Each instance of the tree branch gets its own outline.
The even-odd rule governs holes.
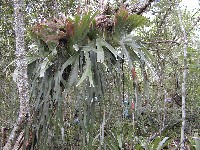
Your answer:
[[[136,15],[141,15],[142,13],[146,11],[146,10],[151,4],[151,3],[155,1],[156,0],[148,0],[142,7],[138,8],[138,10],[133,9],[132,12],[138,14]]]
[[[187,32],[187,35],[189,35],[189,34],[195,27],[200,20],[200,17],[198,17],[197,20],[193,25]]]
[[[143,41],[140,43],[145,44],[160,44],[165,43],[163,44],[170,43],[180,45],[180,43],[176,41],[168,40],[164,40],[166,41],[161,41],[147,42],[143,42]]]

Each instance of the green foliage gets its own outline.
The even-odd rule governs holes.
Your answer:
[[[138,15],[134,14],[129,15],[127,10],[123,9],[120,9],[116,15],[115,14],[115,19],[116,23],[115,32],[120,35],[125,35],[123,34],[129,33],[135,29],[135,28],[140,27],[140,26],[145,24],[146,20],[147,19],[143,16]]]
[[[0,59],[1,57],[0,64],[0,110],[1,108],[0,115],[0,125],[1,129],[5,128],[9,128],[10,124],[14,124],[13,123],[16,118],[17,111],[19,106],[16,89],[16,85],[15,84],[12,80],[12,75],[14,71],[14,60],[15,54],[14,56],[15,48],[15,42],[14,37],[15,39],[13,24],[14,19],[13,15],[13,11],[12,2],[8,1],[1,1],[0,4],[0,11],[1,15],[0,20],[0,50],[1,48],[0,55]],[[0,138],[1,136],[3,134],[0,134]]]
[[[137,146],[136,150],[141,150],[139,149],[144,148],[146,150],[160,150],[166,146],[167,146],[169,142],[170,142],[169,137],[165,137],[162,139],[163,138],[159,136],[157,137],[153,140],[154,141],[149,142],[143,138],[141,137],[136,137],[137,141],[139,141],[140,145]]]
[[[36,149],[133,149],[161,149],[172,142],[174,137],[179,138],[181,121],[180,103],[180,99],[173,96],[175,92],[180,96],[181,92],[182,72],[181,33],[179,28],[175,0],[169,1],[165,0],[154,5],[154,3],[149,11],[154,16],[148,20],[146,17],[134,14],[130,14],[125,8],[126,5],[118,2],[113,2],[113,8],[116,3],[122,7],[115,11],[111,8],[108,16],[101,16],[98,11],[92,11],[94,7],[87,7],[92,12],[84,12],[86,4],[76,1],[57,1],[58,7],[53,10],[52,1],[43,1],[39,3],[36,1],[26,1],[27,4],[25,21],[28,33],[26,35],[27,51],[28,69],[30,86],[33,123],[31,124],[30,129],[37,139]],[[198,44],[194,45],[191,37],[188,32],[189,43],[192,45],[188,49],[188,67],[186,131],[188,135],[199,127],[199,96],[200,90],[199,83],[199,57]],[[2,126],[12,124],[12,120],[10,116],[15,116],[18,104],[14,99],[15,87],[11,81],[9,74],[14,70],[11,64],[5,72],[1,72],[1,93],[0,91],[1,114],[4,122],[0,121]],[[1,19],[1,29],[2,36],[0,44],[2,48],[1,70],[5,68],[14,58],[14,37],[12,29],[12,9],[10,5],[3,5],[3,16]],[[184,21],[189,32],[191,25],[191,16],[184,10]],[[127,105],[128,115],[127,119],[123,115],[125,108],[122,102],[127,94],[128,104]],[[194,150],[194,145],[199,145],[192,138],[189,143]],[[149,142],[149,138],[156,133],[161,134]],[[134,67],[136,75],[133,81],[131,72]],[[113,23],[113,26],[106,27],[106,21]],[[171,98],[171,102],[164,102],[166,98]],[[133,101],[135,105],[135,109],[130,109]],[[56,14],[59,12],[65,12],[60,17]],[[98,16],[104,19],[99,23]],[[135,119],[131,118],[134,113]],[[90,4],[97,4],[95,1]],[[162,126],[165,130],[160,130]],[[53,18],[53,14],[57,17]]]
[[[200,149],[200,139],[197,133],[196,133],[193,138],[195,142],[195,146],[196,150]]]
[[[91,34],[95,34],[90,36],[95,36],[96,34],[94,30],[94,32],[91,30],[91,26],[89,25],[91,25],[93,20],[97,13],[92,14],[92,12],[89,12],[89,13],[82,16],[82,19],[80,19],[80,15],[77,15],[73,18],[75,18],[74,22],[75,26],[74,30],[75,32],[74,38],[74,42],[76,42],[80,44],[81,45],[82,45],[86,43],[82,42],[79,41],[83,41],[86,37],[87,36]],[[93,33],[91,33],[92,31]]]
[[[116,40],[118,47],[115,47],[110,44],[108,39],[101,34],[98,35],[97,28],[95,28],[94,18],[96,14],[89,13],[82,16],[76,15],[75,14],[74,19],[68,18],[65,21],[56,19],[53,21],[47,21],[37,25],[30,31],[35,42],[29,47],[30,49],[28,56],[29,64],[29,76],[31,83],[31,96],[33,104],[34,119],[33,123],[35,127],[38,140],[38,146],[51,141],[50,137],[47,135],[52,132],[58,139],[53,143],[58,146],[61,139],[69,138],[67,134],[66,136],[64,131],[71,132],[71,128],[67,129],[64,125],[63,118],[68,111],[66,108],[70,106],[65,104],[68,96],[68,92],[72,91],[81,90],[81,103],[74,99],[78,103],[79,111],[83,110],[79,115],[80,126],[82,135],[78,135],[82,141],[82,146],[89,150],[94,146],[93,143],[94,137],[93,133],[97,127],[94,123],[101,124],[101,114],[99,120],[96,118],[101,111],[105,99],[101,99],[107,94],[105,82],[107,77],[102,78],[101,76],[104,76],[108,74],[107,70],[104,67],[110,66],[109,74],[120,76],[120,70],[111,69],[117,67],[120,69],[119,65],[123,58],[130,64],[130,70],[133,68],[132,61],[135,61],[135,57],[131,57],[128,52],[137,53],[137,61],[139,61],[141,56],[146,57],[134,40],[133,36],[121,37],[117,40]],[[118,147],[121,148],[123,143],[122,138],[118,133],[112,130],[113,136],[117,139]],[[64,37],[66,43],[60,43]],[[134,21],[141,20],[135,16]],[[130,19],[127,23],[132,26]],[[125,45],[129,46],[129,51],[125,47]],[[50,138],[41,139],[42,136]],[[134,28],[138,27],[135,23]],[[98,104],[95,99],[96,99],[100,102]],[[114,34],[110,33],[112,36],[116,36]],[[97,143],[101,143],[104,141],[99,141]],[[129,33],[130,29],[125,32]],[[72,122],[72,116],[70,121],[68,122]],[[95,135],[98,136],[98,131]],[[104,132],[102,127],[102,132]]]

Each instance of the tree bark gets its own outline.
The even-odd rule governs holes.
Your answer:
[[[187,53],[188,41],[187,36],[184,25],[183,24],[182,20],[181,11],[179,11],[178,16],[180,24],[180,26],[183,36],[184,45],[183,46],[183,64],[184,66],[183,75],[182,92],[182,119],[181,136],[181,150],[184,150],[185,148],[185,131],[186,115],[186,85],[187,69]]]
[[[23,19],[24,1],[22,0],[14,0],[14,13],[15,21],[14,21],[16,41],[16,69],[18,73],[17,80],[18,93],[20,104],[19,116],[18,117],[15,124],[14,125],[7,142],[3,149],[4,150],[11,150],[16,140],[23,128],[23,127],[27,122],[30,114],[29,113],[29,90],[28,83],[27,66],[27,62],[25,57],[24,38],[24,23]]]

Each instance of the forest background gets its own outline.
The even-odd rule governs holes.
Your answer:
[[[1,128],[0,137],[0,146],[4,149],[112,149],[164,149],[199,149],[200,115],[200,87],[199,80],[200,76],[199,25],[199,8],[190,11],[180,6],[181,0],[149,0],[139,1],[135,0],[111,1],[72,1],[55,0],[53,1],[6,0],[0,2],[0,46],[1,50],[0,71],[0,124]]]

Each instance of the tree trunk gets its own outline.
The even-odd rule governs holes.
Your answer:
[[[14,10],[15,20],[14,24],[15,26],[16,46],[16,69],[18,73],[17,80],[18,93],[19,97],[20,105],[19,115],[17,119],[15,125],[14,123],[13,128],[6,144],[3,149],[4,150],[11,150],[17,138],[22,130],[24,125],[27,123],[29,115],[29,92],[27,70],[27,64],[25,56],[24,39],[24,24],[23,19],[24,1],[22,0],[14,0]]]
[[[184,57],[183,58],[183,64],[184,66],[183,75],[182,92],[182,119],[181,136],[181,150],[184,150],[185,148],[185,125],[186,119],[185,121],[186,115],[186,101],[185,103],[186,95],[186,85],[187,69],[187,52],[188,42],[186,32],[183,24],[182,21],[181,11],[180,10],[178,14],[181,30],[183,34],[183,39],[184,43],[183,50]]]

